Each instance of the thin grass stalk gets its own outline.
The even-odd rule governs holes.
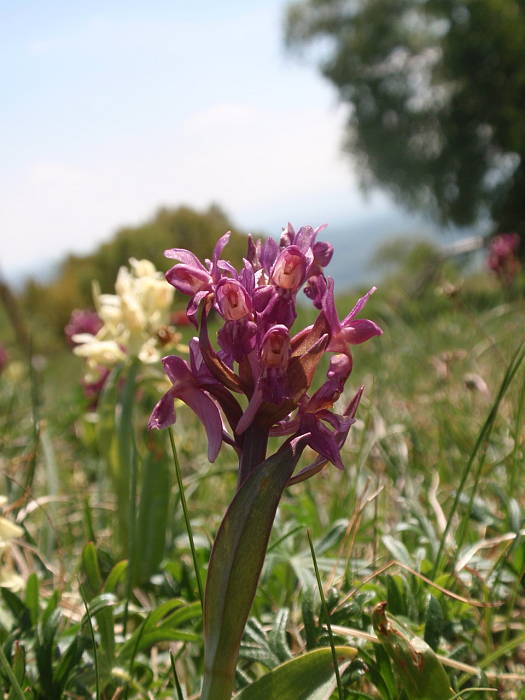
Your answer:
[[[176,669],[175,660],[174,655],[172,650],[170,650],[170,659],[171,667],[174,678],[177,694],[177,700],[184,700],[182,689],[179,681],[178,676]]]
[[[325,617],[330,643],[335,676],[338,690],[339,700],[344,700],[342,685],[339,670],[331,626],[330,621],[330,617],[323,590],[314,548],[310,533],[310,532],[307,528],[307,534],[317,582],[321,601],[322,610]]]
[[[457,683],[460,685],[464,683],[479,669],[483,670],[484,669],[502,656],[513,650],[525,642],[525,631],[508,642],[502,645],[492,653],[488,655],[478,663],[478,669],[473,669],[473,672],[468,672],[462,675]]]
[[[471,688],[460,691],[452,696],[449,700],[460,700],[464,695],[479,692],[497,692],[498,688],[482,687],[478,687],[476,688]]]
[[[95,672],[96,694],[96,700],[100,700],[100,675],[95,637],[94,630],[88,605],[82,585],[80,583],[79,589],[86,612],[93,649],[94,664]]]
[[[518,409],[516,415],[514,434],[514,445],[511,457],[511,464],[510,487],[509,494],[515,494],[517,486],[517,454],[520,444],[520,440],[523,423],[523,412],[525,404],[525,375],[523,379],[519,395],[518,404]]]
[[[30,339],[27,351],[27,359],[30,383],[31,410],[33,431],[32,432],[32,449],[31,458],[24,486],[24,490],[26,494],[31,492],[36,470],[36,467],[40,442],[40,395],[33,362],[33,348],[32,339]]]
[[[204,592],[194,541],[190,518],[187,506],[179,461],[172,428],[168,429],[176,473],[177,480],[181,501],[187,534],[189,539],[195,574],[197,581],[200,603],[201,601],[201,609],[204,609]]]
[[[128,570],[127,575],[126,598],[124,609],[123,629],[125,637],[127,628],[129,604],[131,599],[136,570],[136,503],[137,491],[138,469],[138,455],[135,444],[132,438],[130,461],[129,495],[128,512]]]
[[[130,522],[130,511],[131,505],[130,498],[134,453],[136,449],[134,441],[133,418],[133,412],[135,400],[136,380],[139,367],[139,360],[135,357],[130,364],[123,390],[120,405],[120,414],[118,422],[118,472],[116,482],[118,505],[118,516],[120,531],[121,547],[129,546],[129,532],[127,532]]]
[[[482,427],[468,461],[463,472],[451,509],[448,516],[446,525],[441,537],[438,550],[432,571],[431,578],[434,579],[440,567],[444,546],[447,538],[467,480],[469,476],[478,453],[481,447],[489,437],[499,409],[500,404],[505,394],[514,375],[523,359],[524,353],[522,343],[515,352],[507,368],[496,398]],[[466,517],[470,517],[470,508],[467,512]]]
[[[482,471],[485,462],[486,452],[486,446],[480,457],[475,474],[474,481],[471,491],[467,508],[460,527],[457,542],[456,552],[454,562],[464,543],[468,524],[468,520],[472,511],[474,500],[478,489]],[[521,345],[513,357],[508,367],[500,388],[498,395],[496,409],[494,413],[494,419],[491,424],[484,441],[488,440],[501,400],[512,382],[525,356],[525,346]]]
[[[0,645],[0,666],[12,685],[11,689],[15,694],[19,700],[26,700],[26,697],[14,673],[14,672],[5,655],[2,645]]]

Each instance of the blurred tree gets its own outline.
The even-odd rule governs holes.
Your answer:
[[[401,203],[433,214],[440,222],[467,225],[482,217],[491,216],[496,231],[525,231],[525,0],[302,0],[289,5],[286,24],[287,43],[293,48],[301,48],[317,39],[330,40],[321,44],[321,72],[337,87],[342,101],[350,105],[345,146],[356,157],[363,186],[381,185]]]
[[[70,255],[66,257],[49,283],[43,283],[31,280],[27,283],[22,295],[24,306],[29,311],[33,327],[42,335],[41,328],[45,328],[48,335],[62,334],[73,308],[93,307],[92,292],[92,281],[97,279],[103,292],[113,293],[116,276],[120,266],[127,264],[130,257],[146,258],[152,261],[158,269],[165,271],[175,263],[163,256],[164,249],[176,247],[190,248],[200,259],[211,256],[217,238],[225,232],[234,229],[231,222],[219,206],[211,205],[207,210],[200,212],[186,206],[159,209],[153,218],[138,226],[122,228],[107,242],[100,245],[92,254],[84,256]],[[235,264],[239,263],[246,250],[246,237],[235,231],[227,249],[228,256]],[[187,299],[179,296],[180,303],[185,305]],[[49,337],[44,337],[44,344],[49,344]]]

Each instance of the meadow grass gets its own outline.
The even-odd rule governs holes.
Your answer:
[[[330,643],[357,646],[358,656],[341,667],[341,675],[321,697],[411,699],[372,629],[372,608],[386,600],[389,612],[439,654],[449,677],[451,697],[525,698],[525,626],[523,622],[525,558],[523,494],[525,372],[523,368],[524,298],[506,296],[485,277],[470,277],[457,289],[435,282],[407,294],[408,284],[386,283],[370,300],[366,315],[382,324],[384,335],[356,349],[350,392],[364,383],[366,391],[344,452],[345,472],[328,465],[318,477],[287,489],[280,505],[252,613],[243,640],[236,679],[239,690],[287,660]],[[0,425],[2,490],[11,503],[7,515],[25,529],[9,555],[27,583],[16,593],[2,587],[0,673],[6,698],[197,698],[202,675],[201,596],[212,541],[235,487],[235,460],[225,447],[215,465],[208,464],[203,427],[181,406],[173,433],[185,490],[180,490],[168,435],[148,435],[143,426],[159,392],[154,382],[133,393],[133,417],[122,403],[117,426],[86,415],[86,404],[79,387],[80,365],[66,350],[34,362],[30,373],[23,358],[5,371],[0,380]],[[128,529],[123,541],[115,536],[120,502],[108,469],[114,438],[123,416],[136,438],[137,459],[127,506]],[[308,534],[325,594],[320,597]],[[337,300],[342,310],[352,306],[354,293]]]

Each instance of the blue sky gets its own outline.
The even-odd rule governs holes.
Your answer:
[[[47,264],[67,251],[87,252],[121,225],[136,223],[151,215],[158,206],[187,203],[201,208],[214,200],[223,206],[240,227],[276,231],[289,220],[295,223],[330,223],[387,211],[392,207],[380,194],[365,201],[359,193],[351,163],[340,151],[345,113],[331,87],[319,76],[313,61],[299,61],[284,50],[282,20],[286,3],[281,0],[210,2],[65,2],[0,0],[0,81],[2,86],[0,186],[4,203],[0,217],[2,236],[0,266],[7,277]]]

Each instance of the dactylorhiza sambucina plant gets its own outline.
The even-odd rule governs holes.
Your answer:
[[[66,328],[66,333],[74,347],[74,353],[86,359],[87,365],[86,381],[95,382],[100,379],[100,371],[136,358],[142,364],[154,364],[160,360],[162,347],[169,341],[172,345],[180,337],[169,325],[169,314],[173,298],[173,289],[149,260],[138,260],[130,258],[130,269],[124,266],[119,269],[115,285],[115,294],[102,294],[95,282],[93,294],[97,315],[77,311]],[[76,326],[84,331],[72,333]]]
[[[132,551],[136,551],[134,513],[130,506],[136,502],[134,491],[138,488],[145,494],[153,476],[146,467],[139,472],[137,464],[140,457],[140,440],[137,444],[133,415],[136,410],[137,387],[151,381],[157,382],[163,387],[169,384],[160,365],[161,355],[169,348],[182,349],[178,344],[181,335],[169,324],[174,290],[150,261],[130,258],[130,267],[121,266],[117,275],[114,294],[102,293],[94,283],[94,299],[96,312],[76,312],[66,328],[66,335],[73,346],[75,354],[85,359],[86,365],[83,386],[90,403],[89,423],[95,425],[95,442],[107,468],[116,498],[116,534],[122,554],[130,557]],[[156,478],[162,468],[157,465]],[[163,541],[164,533],[156,539]],[[167,509],[167,499],[162,506]]]
[[[341,449],[354,419],[364,387],[360,388],[341,414],[332,409],[341,395],[352,368],[351,345],[359,344],[383,332],[372,320],[357,318],[375,288],[359,299],[348,315],[340,321],[335,306],[333,280],[322,273],[334,253],[331,244],[315,240],[323,228],[301,227],[296,233],[290,224],[283,230],[279,244],[270,238],[263,242],[249,238],[248,251],[240,272],[221,256],[230,233],[219,238],[211,259],[202,263],[190,250],[170,249],[164,255],[179,262],[166,273],[166,279],[178,290],[190,297],[187,313],[199,331],[190,344],[189,362],[172,355],[161,360],[172,386],[154,408],[149,423],[149,428],[164,428],[176,422],[174,399],[185,402],[201,420],[208,434],[208,458],[214,462],[224,442],[235,449],[239,460],[238,488],[222,522],[214,544],[209,565],[204,606],[205,668],[202,699],[220,700],[231,697],[241,636],[251,607],[277,505],[285,486],[307,479],[330,462],[342,470]],[[296,295],[304,284],[304,291],[319,312],[314,324],[292,334],[290,330],[296,318]],[[327,352],[331,355],[326,380],[313,394],[309,392],[318,364]],[[208,316],[214,309],[222,320],[215,347],[208,334]],[[308,445],[318,456],[297,474],[292,475],[303,450]],[[267,458],[269,436],[282,436],[287,439],[276,453]],[[246,397],[243,407],[237,396]]]

